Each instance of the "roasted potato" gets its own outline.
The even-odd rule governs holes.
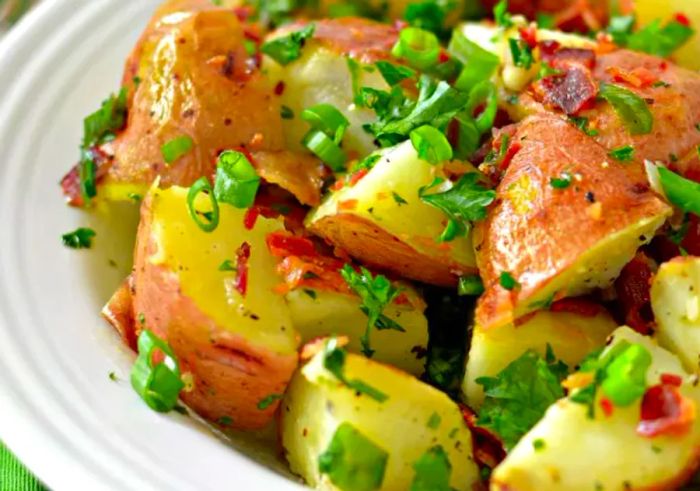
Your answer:
[[[671,214],[671,209],[650,190],[640,165],[610,162],[606,151],[574,126],[554,115],[532,116],[520,123],[510,143],[519,147],[498,187],[496,205],[492,207],[486,220],[475,225],[474,241],[480,273],[486,289],[477,306],[477,324],[486,329],[504,326],[554,299],[585,294],[593,289],[608,287],[639,247],[652,239],[656,231]],[[569,184],[563,189],[554,187],[550,180],[568,176]]]
[[[441,392],[396,369],[353,354],[348,354],[339,363],[345,382],[369,385],[364,392],[353,389],[326,368],[327,363],[339,361],[338,349],[327,346],[296,373],[282,403],[281,416],[281,441],[292,471],[303,477],[310,486],[322,489],[349,489],[404,490],[409,489],[417,474],[419,459],[432,449],[437,449],[449,462],[443,489],[469,490],[479,481],[478,470],[472,458],[471,434],[464,422],[459,407]],[[343,476],[343,471],[349,471],[344,464],[356,463],[349,475]],[[348,437],[356,437],[362,445],[351,445]],[[343,443],[347,452],[341,454]]]
[[[601,489],[608,491],[639,490],[675,490],[688,479],[700,461],[700,421],[693,412],[692,425],[688,431],[676,435],[642,436],[635,431],[640,420],[641,399],[627,407],[616,407],[609,416],[597,408],[594,418],[589,418],[586,406],[564,398],[550,407],[543,418],[516,446],[492,473],[491,491],[579,491]],[[645,347],[652,354],[652,363],[647,374],[647,385],[657,385],[662,375],[679,377],[683,381],[679,391],[695,409],[700,399],[700,390],[683,369],[678,359],[670,353],[659,347],[649,338],[638,334],[626,326],[615,331],[608,349],[623,340]]]
[[[661,266],[653,281],[651,289],[651,297],[652,307],[657,323],[656,332],[659,342],[662,346],[678,355],[687,371],[696,373],[700,371],[700,258],[694,257],[679,257]]]
[[[315,29],[313,37],[306,42],[301,57],[286,65],[281,65],[268,57],[264,57],[263,68],[272,82],[280,88],[279,102],[290,109],[293,116],[283,122],[285,138],[288,148],[301,152],[306,151],[302,144],[302,140],[311,127],[300,116],[303,110],[317,104],[325,103],[339,108],[350,123],[343,140],[343,148],[356,158],[363,157],[376,149],[372,136],[363,130],[363,125],[371,123],[376,117],[373,110],[354,104],[353,86],[388,90],[387,84],[377,69],[369,72],[361,68],[359,64],[371,64],[377,60],[387,58],[397,38],[398,30],[388,25],[357,18],[345,18],[314,21]],[[285,27],[270,35],[271,40],[292,30],[299,29],[300,25]],[[358,65],[357,73],[353,75],[350,66],[350,59],[355,60]]]
[[[528,350],[534,350],[544,357],[547,351],[547,345],[551,346],[554,355],[572,368],[578,365],[593,350],[604,345],[606,339],[618,325],[604,309],[592,304],[584,306],[591,312],[582,313],[562,311],[540,311],[518,323],[487,330],[483,329],[478,325],[474,327],[462,388],[466,403],[477,412],[484,399],[483,387],[475,382],[477,378],[486,376],[493,377]]]
[[[360,339],[366,329],[367,317],[360,309],[361,303],[357,296],[327,289],[300,288],[293,290],[286,294],[293,325],[302,337],[302,342],[308,342],[319,337],[333,335],[343,335],[349,338],[348,350],[359,353],[361,349]],[[386,308],[383,313],[402,327],[406,332],[387,329],[372,329],[371,335],[372,347],[375,351],[373,359],[379,362],[389,364],[417,376],[424,372],[424,361],[417,357],[428,347],[428,330],[427,321],[423,313],[425,306],[416,291],[406,285],[402,285],[405,294],[411,299],[400,304],[394,303]]]
[[[270,421],[277,403],[258,409],[259,402],[274,394],[282,394],[298,362],[299,335],[293,328],[290,312],[283,296],[273,292],[278,280],[275,270],[276,260],[268,252],[265,240],[267,234],[282,228],[278,221],[260,217],[251,231],[242,225],[245,212],[225,204],[220,205],[220,224],[211,234],[201,230],[188,213],[187,189],[174,186],[166,190],[152,188],[143,203],[135,253],[134,280],[134,312],[139,329],[148,328],[167,341],[180,361],[182,372],[191,374],[192,389],[181,394],[182,399],[199,414],[211,421],[230,419],[234,428],[245,429],[260,428]],[[201,194],[194,206],[205,211],[209,199]],[[239,271],[220,270],[226,259],[236,265]]]

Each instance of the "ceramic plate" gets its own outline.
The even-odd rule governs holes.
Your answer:
[[[99,315],[100,308],[130,268],[131,244],[136,222],[134,207],[88,214],[65,206],[57,182],[77,159],[83,117],[98,108],[101,101],[118,88],[123,62],[159,0],[46,0],[0,43],[0,326],[0,438],[53,490],[244,490],[299,489],[264,443],[274,434],[223,437],[192,418],[176,414],[164,416],[150,411],[130,388],[127,374],[133,357]],[[75,251],[63,247],[59,236],[80,226],[92,226],[98,233],[93,251]]]

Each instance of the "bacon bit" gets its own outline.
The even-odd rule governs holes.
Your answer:
[[[535,93],[540,96],[542,101],[560,109],[568,115],[574,115],[592,105],[598,92],[598,86],[590,71],[577,63],[567,66],[564,74],[554,75],[543,78],[534,85]]]
[[[537,23],[532,23],[526,27],[522,27],[518,30],[523,41],[532,49],[537,47]]]
[[[248,281],[248,263],[251,253],[251,249],[248,242],[243,242],[237,251],[236,254],[237,261],[236,268],[237,273],[234,287],[241,295],[245,296],[247,291]]]
[[[683,13],[676,13],[673,18],[675,21],[682,25],[686,27],[690,27],[691,26],[691,22],[688,16]]]
[[[607,67],[606,72],[611,75],[614,81],[625,83],[637,88],[643,88],[651,86],[654,83],[658,81],[658,77],[646,68],[642,67],[638,67],[631,71],[624,70],[618,67]]]
[[[578,372],[568,376],[562,383],[561,385],[569,391],[585,387],[591,384],[594,380],[594,373],[586,372]]]
[[[341,210],[353,210],[357,207],[358,201],[357,199],[350,199],[352,200],[348,200],[340,201],[338,204],[338,209]]]
[[[254,227],[258,217],[260,214],[260,210],[258,206],[253,206],[247,210],[243,222],[244,226],[246,230],[252,230]]]
[[[239,21],[244,23],[248,21],[248,19],[253,15],[254,11],[253,6],[240,6],[242,7],[237,7],[233,9],[234,13],[237,17]]]
[[[472,434],[472,446],[474,458],[479,465],[494,468],[505,458],[506,454],[505,450],[501,441],[496,435],[485,428],[478,425],[477,422],[478,418],[475,412],[465,405],[460,404],[460,407],[464,421]]]
[[[661,384],[674,386],[679,388],[682,384],[683,380],[681,376],[675,374],[665,373],[660,375]]]
[[[625,323],[639,333],[645,335],[651,334],[654,318],[650,302],[650,288],[653,277],[652,262],[643,252],[639,252],[623,269],[614,285],[619,302],[625,315]]]
[[[279,81],[275,86],[274,91],[275,95],[280,96],[284,93],[285,87],[285,82],[283,81]]]
[[[612,402],[607,398],[603,397],[599,400],[599,404],[602,410],[606,417],[611,417],[614,411],[614,406]]]
[[[597,303],[589,299],[578,297],[580,298],[564,298],[553,303],[550,308],[550,311],[555,312],[561,312],[572,313],[587,317],[595,317],[605,310],[603,307]]]
[[[331,187],[331,189],[334,191],[338,191],[342,189],[345,185],[345,183],[344,179],[338,179]]]
[[[547,61],[551,60],[551,58],[561,47],[560,43],[554,40],[544,40],[539,43],[540,51],[543,60]]]
[[[687,433],[691,428],[696,416],[696,410],[695,403],[681,394],[677,387],[670,385],[656,385],[648,388],[642,400],[640,420],[635,431],[641,436],[651,438],[663,435],[681,436]]]
[[[301,349],[300,354],[300,358],[302,361],[306,361],[312,358],[323,350],[326,342],[330,338],[327,336],[320,336],[310,339]],[[342,335],[338,336],[335,336],[337,346],[342,347],[349,345],[349,337]]]
[[[552,56],[550,61],[554,68],[561,68],[565,69],[569,66],[575,64],[580,65],[590,70],[594,69],[597,59],[596,54],[593,50],[578,48],[564,48],[559,50]]]
[[[362,178],[368,174],[369,170],[365,168],[363,168],[356,172],[351,175],[347,181],[347,184],[352,187],[353,186],[359,182]]]
[[[267,234],[266,241],[268,249],[273,256],[278,257],[298,256],[301,257],[316,257],[319,255],[312,241],[308,238],[295,236],[285,231],[278,231]]]

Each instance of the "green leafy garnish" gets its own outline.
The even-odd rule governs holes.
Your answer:
[[[417,73],[415,70],[401,65],[397,65],[386,61],[377,61],[375,64],[385,81],[391,86],[397,85],[407,79],[415,77]]]
[[[96,235],[95,231],[89,228],[80,227],[74,231],[62,235],[62,242],[64,246],[74,249],[87,249],[91,247],[92,243],[92,238]]]
[[[549,406],[564,396],[559,377],[554,372],[546,360],[533,351],[528,351],[512,362],[495,377],[481,377],[476,379],[476,383],[484,387],[485,399],[479,414],[478,424],[492,431],[499,436],[507,450],[512,449],[522,436],[530,430],[542,417]]]
[[[261,51],[275,60],[282,65],[286,65],[297,59],[301,56],[301,51],[307,40],[312,37],[315,30],[315,24],[310,24],[301,29],[284,36],[265,42],[261,47]]]
[[[465,296],[479,296],[485,291],[484,287],[483,282],[479,275],[471,275],[469,276],[463,276],[459,278],[458,289],[458,294]]]
[[[521,39],[510,38],[508,41],[511,53],[515,66],[529,70],[534,62],[534,57],[532,48]]]
[[[516,289],[520,287],[520,285],[510,273],[505,271],[500,274],[499,280],[499,284],[505,289],[510,291]]]
[[[224,151],[218,158],[214,190],[214,195],[217,202],[229,204],[237,208],[246,209],[253,205],[261,180],[252,164],[243,153],[235,151]]]
[[[233,272],[237,271],[237,267],[235,265],[231,260],[227,259],[226,259],[219,265],[218,270],[222,272]]]
[[[450,10],[455,8],[455,1],[447,2],[443,0],[425,0],[421,2],[409,3],[404,12],[403,17],[411,26],[416,27],[433,32],[437,35],[442,35],[445,30],[445,19],[446,15]]]
[[[285,105],[281,105],[280,112],[280,116],[284,119],[288,120],[293,119],[295,115],[293,110],[287,106]]]
[[[631,49],[644,52],[661,57],[667,57],[671,55],[691,38],[695,33],[694,29],[675,20],[671,20],[662,26],[661,19],[656,19],[642,29],[629,35],[626,40],[626,46]]]
[[[496,5],[493,10],[494,19],[497,25],[504,28],[508,28],[512,26],[513,22],[510,15],[508,11],[508,0],[500,0]]]
[[[176,161],[181,157],[188,153],[193,148],[193,140],[188,136],[181,136],[170,140],[161,146],[161,153],[166,163],[170,164]]]
[[[648,134],[652,131],[654,120],[646,101],[636,94],[620,86],[609,84],[601,84],[599,93],[599,97],[605,100],[611,104],[625,126],[632,135]]]
[[[399,206],[409,203],[406,200],[397,193],[394,191],[392,191],[392,196],[394,200],[397,204]]]
[[[628,162],[633,160],[634,156],[634,151],[635,151],[634,147],[629,145],[613,149],[608,153],[609,156],[619,161],[624,162]]]
[[[389,456],[387,452],[372,441],[349,423],[345,422],[338,426],[326,450],[319,456],[318,463],[319,473],[328,475],[331,482],[339,489],[346,491],[372,491],[380,488],[384,479],[384,474]]]
[[[433,429],[437,429],[441,422],[441,418],[440,416],[437,412],[433,412],[435,413],[432,413],[427,423],[428,428]]]
[[[484,219],[487,214],[487,207],[495,200],[496,194],[494,190],[489,190],[479,183],[479,174],[473,172],[465,174],[447,191],[431,194],[426,194],[427,190],[440,183],[435,182],[428,186],[420,188],[419,195],[421,200],[443,211],[448,216],[448,226],[440,237],[440,241],[450,241],[457,237],[466,235],[472,222]]]
[[[559,177],[554,177],[550,178],[550,186],[556,189],[565,189],[569,187],[572,181],[572,175],[568,172],[562,172]]]
[[[360,298],[362,302],[360,309],[368,318],[366,330],[361,339],[362,351],[365,356],[371,357],[375,351],[370,348],[370,333],[372,328],[383,329],[391,329],[403,332],[404,330],[401,326],[383,314],[383,310],[393,302],[400,292],[384,275],[373,276],[371,272],[362,266],[359,272],[347,263],[341,270],[341,275],[348,285]]]
[[[344,372],[345,368],[346,353],[344,349],[338,347],[336,339],[332,338],[326,344],[323,355],[323,366],[341,382],[349,388],[361,394],[364,394],[380,403],[384,402],[389,398],[386,394],[360,380],[356,379],[351,380],[346,377]]]
[[[258,410],[266,410],[271,406],[277,401],[281,400],[284,396],[281,394],[270,394],[258,402],[257,407]]]
[[[589,129],[589,122],[588,118],[584,117],[569,116],[569,121],[582,131],[588,135],[593,137],[598,135],[599,133],[596,129]]]
[[[700,183],[687,179],[671,171],[664,167],[658,167],[659,178],[665,194],[669,201],[683,211],[693,213],[700,216]]]
[[[428,450],[414,463],[413,468],[415,472],[415,476],[410,487],[410,491],[452,491],[450,484],[450,480],[452,468],[448,457],[442,446],[436,445]]]

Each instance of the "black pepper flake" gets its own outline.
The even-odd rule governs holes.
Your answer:
[[[587,193],[586,191],[585,197],[586,201],[590,202],[591,203],[595,203],[596,201],[594,193],[590,191],[588,191]]]

